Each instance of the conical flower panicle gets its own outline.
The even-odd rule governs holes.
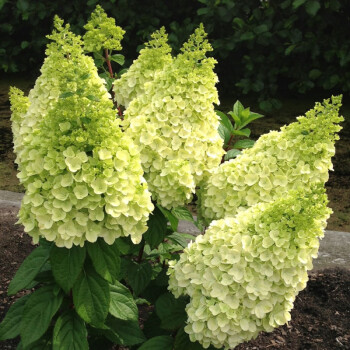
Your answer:
[[[94,242],[101,236],[109,245],[119,236],[130,236],[135,243],[139,242],[143,233],[147,228],[146,224],[149,214],[153,209],[136,146],[119,128],[112,102],[91,58],[83,54],[80,39],[69,31],[69,26],[62,27],[62,20],[55,19],[56,30],[50,37],[53,41],[48,47],[48,55],[42,68],[42,72],[29,96],[30,105],[18,132],[23,138],[19,177],[26,189],[19,216],[26,230],[36,243],[41,235],[58,246],[70,248],[73,244],[83,246],[85,241]]]
[[[344,119],[338,114],[341,103],[341,96],[331,98],[333,101],[325,100],[323,104],[317,103],[315,108],[306,113],[306,117],[299,117],[297,122],[281,128],[281,132],[273,131],[260,137],[253,147],[245,150],[235,159],[220,165],[212,174],[199,193],[200,198],[199,207],[201,215],[209,224],[211,220],[234,216],[238,212],[260,202],[270,202],[283,195],[292,189],[309,188],[311,184],[320,182],[324,184],[328,179],[328,171],[332,169],[331,159],[335,152],[334,142],[338,139],[337,133],[342,129],[338,124]]]
[[[95,10],[92,12],[91,17],[87,24],[84,27],[87,31],[83,37],[84,41],[84,48],[86,52],[98,52],[103,49],[112,50],[116,50],[118,51],[122,49],[121,42],[125,33],[123,29],[115,24],[115,19],[107,16],[107,15],[101,6],[97,5]]]
[[[155,74],[153,81],[144,85],[145,92],[132,101],[126,111],[123,123],[127,133],[133,139],[140,149],[142,165],[154,200],[164,207],[169,208],[183,205],[191,200],[196,187],[220,162],[223,153],[222,140],[217,131],[219,121],[214,109],[213,103],[217,103],[218,99],[216,87],[217,77],[213,71],[215,60],[211,58],[206,58],[205,54],[210,48],[202,25],[195,32],[184,46],[183,53],[179,54],[173,61]]]
[[[169,287],[176,297],[183,295],[190,295],[190,302],[186,308],[188,318],[185,330],[193,341],[198,341],[206,348],[210,345],[219,348],[232,349],[239,344],[254,338],[262,331],[270,331],[290,320],[290,312],[297,293],[305,288],[308,277],[307,271],[312,268],[312,259],[317,257],[319,245],[319,238],[323,237],[323,231],[331,210],[326,207],[327,199],[321,184],[308,191],[291,191],[273,202],[257,204],[233,217],[213,221],[205,234],[199,236],[186,248],[178,261],[171,261],[168,272],[170,276]]]
[[[172,62],[171,49],[167,42],[168,40],[168,36],[165,31],[164,26],[158,31],[154,32],[151,36],[151,40],[145,44],[146,47],[141,50],[138,58],[132,63],[127,72],[122,75],[121,78],[114,82],[113,90],[117,101],[121,105],[127,108],[131,101],[145,92],[145,83],[152,82],[156,74]]]

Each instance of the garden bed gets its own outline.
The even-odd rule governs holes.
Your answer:
[[[292,320],[288,325],[278,328],[272,333],[263,333],[256,340],[240,345],[236,350],[282,349],[289,350],[321,350],[350,349],[350,270],[328,269],[315,273],[311,273],[307,288],[298,295],[292,315]],[[22,227],[14,225],[16,221],[17,208],[0,209],[0,249],[2,258],[0,262],[0,320],[4,317],[10,305],[19,295],[12,297],[7,296],[7,286],[24,259],[34,247],[30,239],[23,231]],[[16,340],[0,342],[0,349],[15,349]]]

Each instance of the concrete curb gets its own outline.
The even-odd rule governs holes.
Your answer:
[[[325,231],[325,236],[322,240],[320,246],[319,254],[318,258],[314,260],[314,271],[327,268],[341,268],[350,269],[350,233],[337,231]],[[0,208],[19,208],[23,193],[18,193],[0,190]],[[184,221],[180,221],[178,231],[184,233],[188,233],[194,235],[198,235],[200,232],[192,223]]]

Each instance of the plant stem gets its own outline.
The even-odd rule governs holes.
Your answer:
[[[113,72],[110,60],[109,61],[109,56],[108,49],[105,49],[105,60],[107,64],[110,76],[111,78],[115,77],[113,75]]]
[[[232,139],[233,141],[234,136],[232,133],[226,147],[223,149],[227,152],[228,151],[231,145]],[[221,162],[221,165],[224,161],[224,157],[223,155]]]

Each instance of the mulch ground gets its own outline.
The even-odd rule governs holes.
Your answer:
[[[307,288],[298,295],[292,315],[292,319],[288,325],[281,327],[270,333],[263,333],[255,340],[238,346],[235,350],[258,350],[262,349],[295,350],[319,350],[350,349],[350,270],[328,269],[311,274]],[[15,225],[17,209],[0,209],[0,321],[4,317],[9,307],[20,294],[11,297],[7,296],[7,286],[24,259],[34,248],[29,237],[24,233],[21,226]],[[0,350],[7,349],[11,350],[16,348],[17,340],[0,342]]]

